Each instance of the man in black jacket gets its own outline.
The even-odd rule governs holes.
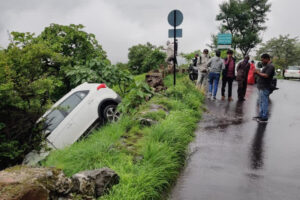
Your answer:
[[[235,60],[233,57],[233,52],[232,50],[228,50],[227,53],[227,57],[224,62],[225,62],[225,68],[222,73],[222,87],[221,91],[222,95],[222,100],[225,100],[225,91],[226,85],[228,82],[228,100],[230,101],[234,100],[232,98],[232,84],[235,77]]]
[[[249,56],[245,56],[244,60],[238,64],[237,69],[237,74],[236,79],[238,83],[238,92],[237,90],[238,96],[238,100],[241,101],[245,101],[245,96],[247,88],[247,84],[249,69],[250,69]]]

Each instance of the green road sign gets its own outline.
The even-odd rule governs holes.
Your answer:
[[[218,45],[231,45],[232,43],[232,35],[230,34],[218,34]]]

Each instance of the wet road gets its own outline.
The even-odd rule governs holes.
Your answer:
[[[269,123],[261,125],[251,119],[257,115],[257,88],[249,86],[246,95],[247,100],[243,103],[222,101],[221,100],[211,101],[207,100],[207,107],[209,112],[205,113],[196,132],[196,139],[190,146],[190,155],[186,167],[183,171],[171,193],[169,199],[174,200],[300,200],[300,81],[287,81],[281,80],[277,82],[280,89],[276,91],[270,96],[271,102]],[[236,100],[236,83],[233,89],[234,97]],[[220,90],[216,96],[220,97]]]

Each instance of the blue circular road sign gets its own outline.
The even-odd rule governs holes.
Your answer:
[[[171,26],[178,26],[182,23],[183,19],[183,15],[181,11],[177,10],[174,10],[170,12],[168,16],[168,21]]]

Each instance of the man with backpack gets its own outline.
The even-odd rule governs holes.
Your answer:
[[[264,54],[261,56],[261,60],[264,67],[263,67],[262,71],[258,70],[258,68],[255,72],[258,76],[258,80],[257,85],[259,92],[259,114],[257,117],[253,117],[260,123],[266,123],[268,122],[269,96],[272,91],[272,85],[273,77],[275,74],[275,69],[270,59],[270,55],[268,54]]]

